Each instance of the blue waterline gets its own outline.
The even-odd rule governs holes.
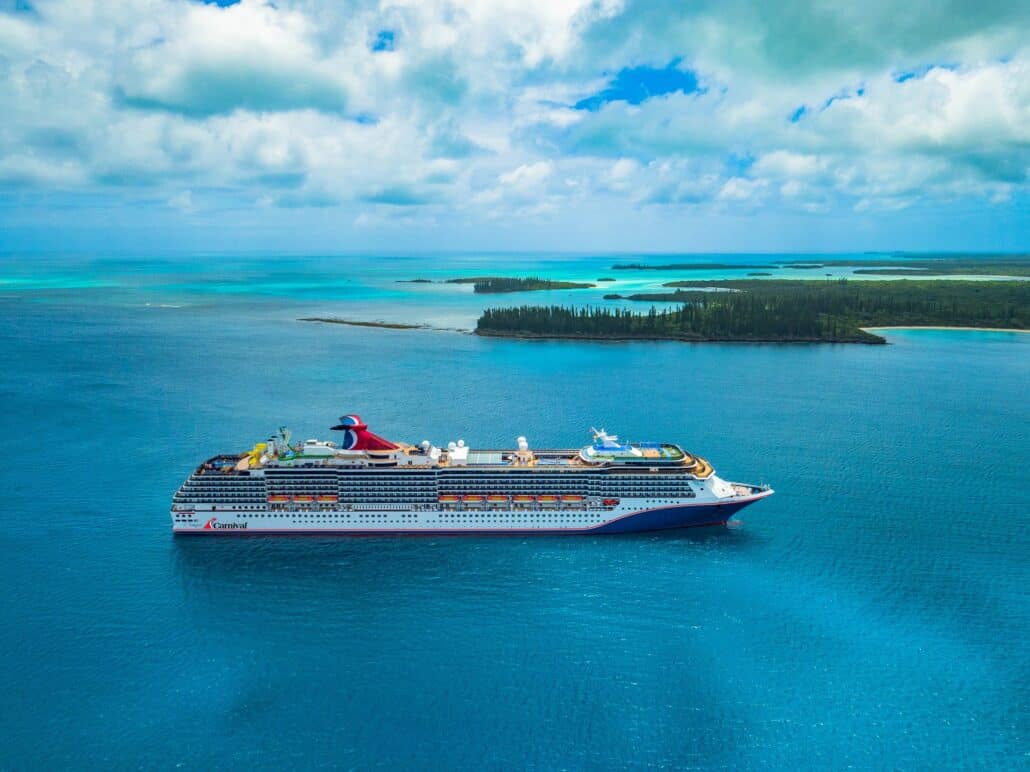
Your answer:
[[[481,299],[391,283],[427,271],[364,261],[349,273],[296,258],[280,269],[247,264],[257,286],[240,290],[230,266],[129,262],[117,270],[64,264],[31,268],[64,283],[0,291],[0,380],[8,445],[0,475],[5,498],[0,623],[0,730],[3,767],[337,766],[407,768],[694,766],[704,768],[1020,766],[1027,749],[1030,620],[1027,517],[1029,335],[889,330],[889,346],[518,342],[431,331],[385,331],[298,323],[308,313],[385,315],[402,293],[403,315],[466,319]],[[314,436],[347,411],[356,411],[386,437],[495,446],[525,433],[534,445],[578,445],[598,422],[629,438],[674,440],[709,457],[725,477],[774,484],[778,495],[743,512],[739,527],[617,537],[176,540],[169,535],[168,499],[184,475],[205,454],[244,447],[286,422],[298,436]],[[552,270],[552,278],[611,275],[589,268]],[[485,260],[469,270],[512,274]]]

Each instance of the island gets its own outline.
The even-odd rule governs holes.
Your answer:
[[[1030,330],[1030,283],[1006,281],[962,281],[746,280],[695,282],[670,293],[642,293],[626,297],[630,300],[682,303],[678,309],[639,313],[624,309],[533,306],[487,309],[478,321],[475,332],[480,335],[522,338],[558,338],[599,340],[660,340],[746,342],[821,342],[883,344],[885,339],[863,328],[906,326],[942,326]]]
[[[849,267],[854,269],[853,273],[859,275],[910,276],[917,277],[952,276],[989,276],[1030,277],[1030,255],[1022,254],[1000,255],[935,255],[914,257],[904,253],[898,253],[894,259],[860,260],[824,260],[820,262],[820,267]],[[783,261],[781,265],[797,268],[801,266]]]
[[[856,268],[853,273],[859,275],[875,275],[925,277],[959,275],[975,276],[977,275],[994,276],[1030,277],[1030,266],[1025,266],[1014,263],[986,263],[978,265],[960,264],[865,268]]]
[[[415,283],[419,284],[426,283],[432,283],[432,280],[423,278],[417,278],[413,279],[406,279],[396,280],[396,283]]]
[[[429,325],[421,324],[414,324],[373,321],[353,320],[330,317],[307,317],[298,319],[298,321],[366,327],[401,330],[424,329],[432,329]]]
[[[649,264],[636,263],[622,264],[616,264],[612,266],[613,270],[716,270],[747,269],[777,269],[779,265],[753,264],[744,264],[712,262],[708,263],[693,263]]]
[[[892,254],[889,258],[867,259],[822,259],[804,260],[792,259],[778,260],[770,265],[753,265],[709,262],[705,263],[686,263],[650,264],[634,263],[612,265],[615,270],[655,270],[678,271],[721,270],[743,269],[757,271],[790,268],[808,270],[831,267],[852,268],[855,274],[924,277],[965,275],[984,276],[1030,277],[1030,254],[915,254],[899,252]]]
[[[599,278],[595,281],[600,282],[612,282],[617,281],[613,278],[609,277],[604,277],[606,278]]]
[[[535,277],[518,278],[496,277],[467,277],[447,280],[447,283],[466,284],[474,284],[474,293],[485,294],[493,294],[517,292],[563,289],[583,289],[596,287],[591,283],[548,280]]]
[[[766,272],[750,272],[746,275],[750,277],[767,276],[772,276],[773,274]]]

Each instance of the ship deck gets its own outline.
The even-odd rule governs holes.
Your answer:
[[[466,462],[457,464],[444,457],[433,463],[408,466],[374,460],[365,468],[398,469],[408,471],[428,471],[433,469],[508,470],[538,470],[605,469],[614,473],[665,472],[688,472],[700,479],[710,476],[714,471],[710,463],[702,457],[688,453],[677,446],[667,446],[676,452],[658,452],[630,459],[624,458],[611,459],[599,457],[596,463],[587,462],[582,458],[578,449],[540,449],[527,454],[515,450],[495,449],[482,449],[469,452]],[[237,455],[221,454],[205,461],[195,470],[197,475],[228,476],[246,474],[255,469],[308,468],[355,469],[354,460],[331,457],[306,457],[302,455],[282,460],[274,458],[256,466],[248,464],[248,454],[244,452]],[[409,452],[418,456],[418,448],[411,448]],[[666,446],[656,446],[655,450],[664,450]]]

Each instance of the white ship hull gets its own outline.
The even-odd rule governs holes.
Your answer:
[[[364,535],[494,533],[621,533],[722,524],[743,507],[772,493],[767,489],[756,489],[749,494],[703,500],[677,501],[666,499],[624,499],[615,507],[596,508],[515,510],[511,508],[465,509],[433,509],[356,505],[346,510],[322,511],[295,510],[234,512],[208,507],[173,512],[173,531],[178,534],[218,535],[275,534],[291,533]]]

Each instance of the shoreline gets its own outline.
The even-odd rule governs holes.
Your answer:
[[[538,334],[522,332],[507,332],[473,329],[437,327],[431,325],[394,322],[353,320],[323,317],[301,317],[298,321],[393,330],[427,330],[471,334],[483,337],[523,340],[561,340],[601,342],[655,342],[668,341],[684,343],[720,343],[809,344],[819,343],[873,345],[883,345],[887,341],[881,337],[876,340],[809,338],[776,338],[766,337],[744,338],[679,337],[669,336],[616,336],[577,334]],[[880,331],[905,330],[978,331],[984,332],[1030,333],[1030,329],[1012,328],[974,327],[947,325],[884,325],[858,328],[873,335]]]
[[[825,344],[885,345],[887,340],[879,337],[874,340],[809,338],[717,338],[660,336],[619,336],[572,334],[539,334],[520,332],[503,332],[475,329],[472,334],[483,337],[523,340],[559,340],[605,342],[667,342],[690,343],[749,343],[772,344]]]
[[[928,330],[982,331],[993,332],[1022,333],[1030,333],[1030,329],[1016,328],[1008,328],[961,326],[931,325],[891,325],[887,326],[881,326],[863,327],[859,328],[867,331],[886,330],[903,330],[908,329],[917,330],[921,329]]]

